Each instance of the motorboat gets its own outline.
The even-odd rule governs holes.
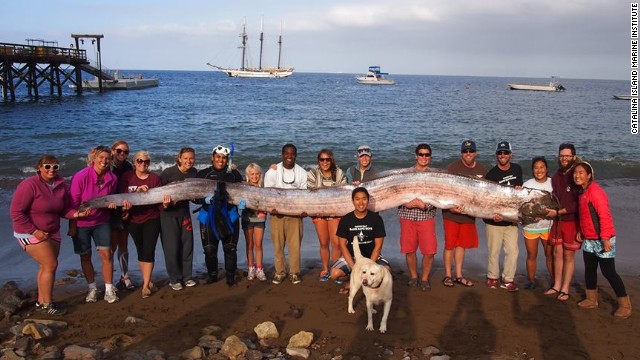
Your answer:
[[[380,66],[369,66],[367,74],[364,76],[358,77],[356,78],[357,82],[361,84],[374,85],[391,85],[395,84],[395,81],[384,77],[384,76],[389,74],[381,72]]]
[[[633,98],[638,98],[638,96],[626,95],[613,95],[613,98],[619,100],[631,100]]]
[[[522,90],[539,91],[554,92],[558,92],[565,91],[565,87],[559,83],[557,81],[555,77],[552,77],[548,85],[544,85],[524,84],[510,83],[506,85],[512,90]]]
[[[117,69],[113,74],[113,79],[102,79],[102,90],[136,90],[159,86],[159,80],[154,78],[144,78],[141,74],[135,75],[121,75]],[[82,88],[86,90],[100,90],[99,78],[95,76],[93,80],[82,80]],[[75,89],[75,84],[71,86]]]

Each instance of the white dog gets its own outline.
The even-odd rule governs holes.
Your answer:
[[[363,257],[360,251],[358,237],[354,235],[353,246],[355,258],[355,263],[350,276],[350,285],[348,303],[348,313],[355,313],[353,306],[353,301],[356,294],[361,287],[365,296],[368,316],[368,322],[366,330],[373,331],[373,314],[376,313],[374,306],[384,302],[384,311],[379,330],[381,333],[385,333],[387,329],[387,321],[392,301],[392,287],[393,283],[391,274],[387,268],[378,264],[369,258]]]

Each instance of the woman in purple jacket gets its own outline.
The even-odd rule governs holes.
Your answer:
[[[63,179],[58,173],[60,165],[56,157],[49,155],[43,155],[36,164],[36,174],[22,181],[18,186],[12,199],[10,207],[10,214],[13,224],[14,235],[22,247],[39,265],[37,277],[38,294],[37,309],[45,313],[56,315],[62,315],[66,313],[65,309],[52,301],[53,287],[61,239],[60,232],[60,221],[61,217],[72,219],[86,216],[89,211],[79,212],[70,207],[69,193]]]

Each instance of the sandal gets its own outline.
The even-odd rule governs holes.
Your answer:
[[[421,290],[424,291],[429,291],[431,290],[431,286],[429,281],[428,280],[426,281],[422,281],[421,284]]]
[[[464,277],[454,278],[454,282],[462,285],[468,287],[473,287],[474,285],[474,283]]]
[[[544,293],[544,295],[548,295],[559,296],[560,291],[552,287],[549,287]]]
[[[418,286],[419,282],[418,283],[418,279],[412,279],[408,281],[407,285],[410,287],[414,287]]]
[[[557,296],[556,299],[559,301],[564,302],[569,300],[570,299],[570,295],[567,293],[560,291]]]
[[[344,295],[348,295],[350,291],[349,288],[344,287],[339,290],[339,294]]]
[[[447,287],[453,287],[454,285],[454,283],[451,277],[447,276],[442,281],[444,286]]]

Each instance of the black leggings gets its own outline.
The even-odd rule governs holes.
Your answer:
[[[594,253],[583,251],[583,257],[585,268],[585,278],[586,288],[590,290],[597,289],[597,269],[599,264],[602,275],[607,279],[614,291],[617,297],[623,297],[627,296],[624,284],[621,278],[617,273],[615,267],[615,258],[600,258]]]
[[[155,253],[157,241],[160,233],[160,219],[158,218],[148,220],[141,224],[129,223],[128,230],[133,240],[137,250],[138,256],[138,261],[143,262],[155,262]]]

